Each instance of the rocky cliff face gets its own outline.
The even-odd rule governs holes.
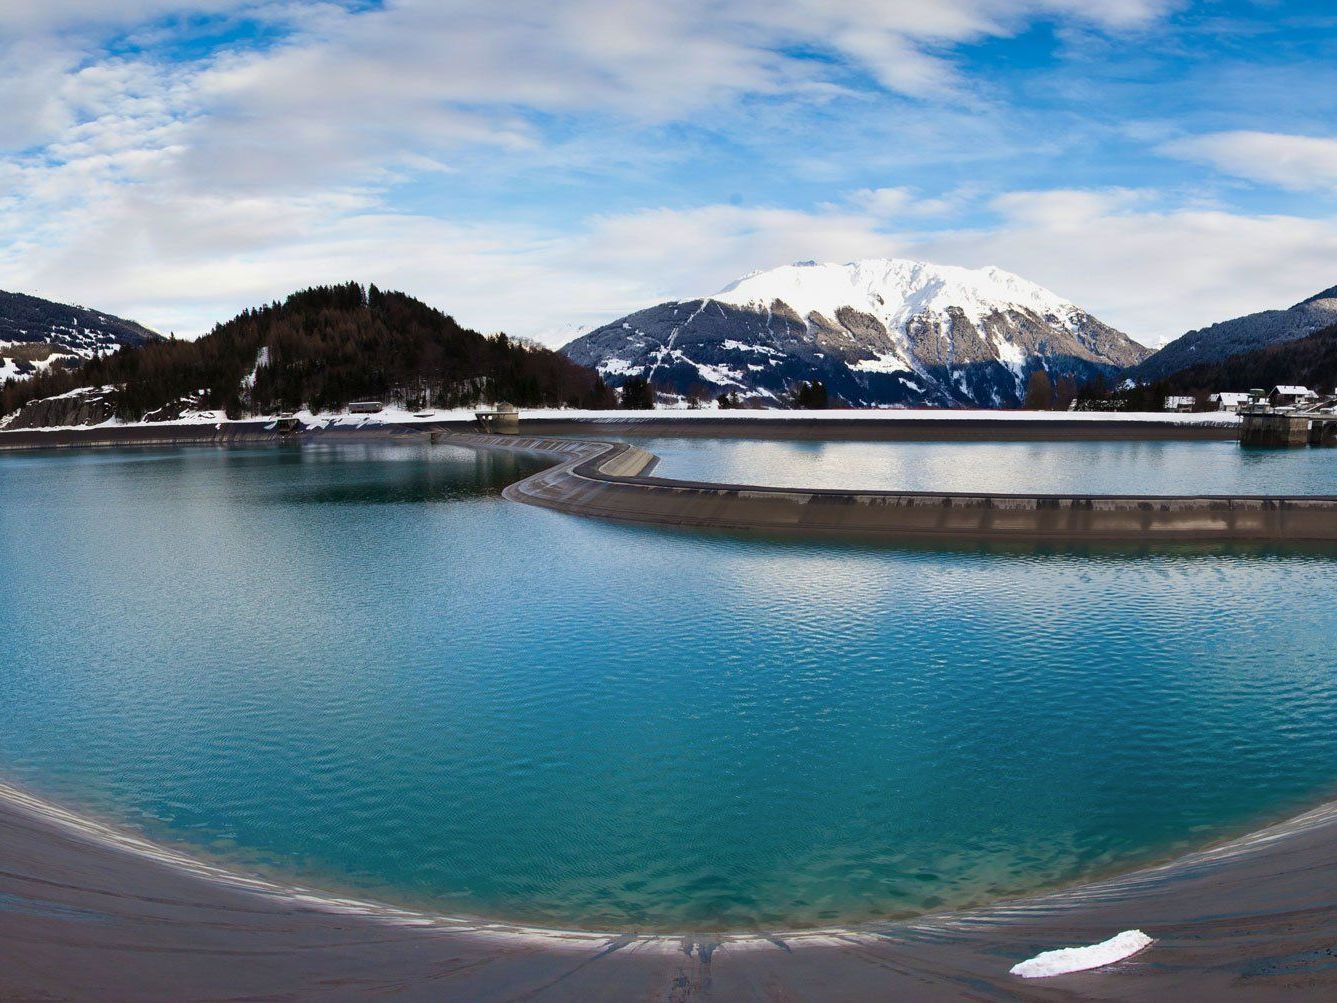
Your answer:
[[[32,401],[13,413],[0,419],[0,429],[8,430],[96,425],[111,419],[115,414],[111,400],[113,387],[87,387],[58,396]]]
[[[1030,374],[1043,369],[1053,380],[1109,375],[1142,360],[1149,351],[1079,308],[1036,285],[997,269],[973,270],[882,259],[844,265],[804,263],[747,276],[712,297],[662,304],[630,315],[576,339],[563,350],[576,362],[597,368],[613,386],[636,374],[676,393],[714,396],[727,392],[783,404],[797,382],[823,380],[831,394],[852,405],[1016,406],[1023,399]]]

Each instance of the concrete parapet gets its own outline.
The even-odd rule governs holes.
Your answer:
[[[484,448],[504,448],[554,456],[562,462],[505,488],[506,498],[575,514],[654,525],[893,539],[907,537],[1119,541],[1337,541],[1337,496],[1085,496],[810,490],[683,481],[644,476],[656,461],[652,454],[627,444],[517,436],[454,435],[448,441]]]

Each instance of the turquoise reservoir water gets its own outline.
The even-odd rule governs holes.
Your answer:
[[[503,502],[496,492],[534,464],[440,446],[351,445],[287,449],[140,451],[0,455],[0,775],[165,839],[314,883],[442,909],[558,925],[647,929],[797,927],[899,915],[1013,894],[1134,865],[1291,813],[1337,789],[1337,673],[1333,667],[1333,553],[1237,549],[1120,551],[865,548],[623,528]],[[1075,478],[1100,465],[1073,451]],[[1191,456],[1210,468],[1215,445]]]

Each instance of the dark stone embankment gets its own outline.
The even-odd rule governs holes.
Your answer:
[[[48,429],[38,428],[0,431],[0,450],[186,445],[205,444],[232,444],[278,442],[282,438],[272,427],[272,422],[255,421],[212,424],[155,424]]]
[[[419,433],[427,426],[410,426],[387,423],[363,427],[307,428],[293,434],[281,433],[274,421],[255,420],[212,423],[155,423],[95,426],[82,428],[47,428],[0,430],[0,451],[70,448],[108,448],[142,446],[283,444],[298,444],[315,441],[355,441]],[[465,432],[473,427],[472,421],[433,422],[432,429]]]

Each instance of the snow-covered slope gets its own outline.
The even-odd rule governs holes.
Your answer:
[[[77,361],[115,350],[126,345],[135,345],[160,338],[158,334],[131,321],[81,307],[58,303],[23,294],[0,291],[0,381],[27,377],[54,364]]]
[[[977,325],[1004,305],[1019,307],[1041,315],[1053,315],[1068,323],[1082,311],[1044,288],[993,266],[980,269],[937,265],[902,259],[873,259],[843,264],[804,262],[749,274],[710,298],[720,302],[763,309],[780,299],[802,316],[815,312],[833,318],[842,308],[853,307],[878,318],[887,328],[903,327],[910,319],[926,312],[943,314],[955,306]]]
[[[577,362],[597,367],[614,386],[637,374],[671,391],[714,396],[731,389],[746,397],[785,401],[796,382],[820,378],[833,394],[851,404],[956,404],[1004,406],[1020,403],[1031,373],[1043,368],[1053,380],[1111,374],[1144,358],[1149,351],[1048,290],[998,268],[970,269],[897,259],[874,259],[843,264],[804,262],[747,275],[711,297],[663,304],[625,317],[573,341],[563,350]]]

